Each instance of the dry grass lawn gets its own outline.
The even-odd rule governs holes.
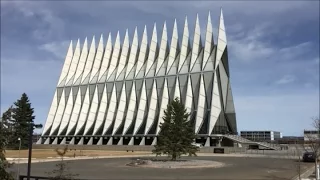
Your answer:
[[[99,150],[72,150],[67,152],[66,156],[69,157],[74,157],[74,154],[76,157],[83,156],[97,157],[100,156],[113,156],[132,155],[140,155],[151,154],[151,152],[147,152],[137,151],[133,152],[129,151],[130,152],[122,151],[117,151]],[[34,149],[32,152],[32,158],[43,158],[54,157],[58,157],[58,156],[54,149]],[[18,158],[19,156],[19,151],[17,150],[7,150],[6,153],[6,157],[9,158]],[[20,158],[27,158],[28,156],[28,150],[21,150],[20,153]]]

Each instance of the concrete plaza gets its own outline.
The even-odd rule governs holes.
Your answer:
[[[259,157],[234,157],[226,156],[222,157],[216,156],[200,156],[196,157],[183,157],[183,159],[188,159],[211,160],[225,163],[227,166],[220,168],[206,168],[184,169],[166,169],[152,168],[130,167],[124,165],[132,160],[128,157],[117,158],[95,159],[88,159],[69,161],[69,165],[71,173],[79,174],[78,178],[92,180],[136,180],[140,179],[151,180],[188,179],[192,180],[219,179],[228,179],[232,180],[241,179],[291,179],[298,174],[298,163],[296,160],[275,158]],[[57,162],[41,162],[41,163],[32,163],[32,176],[46,176],[46,172],[52,171],[55,167],[54,167]],[[310,163],[301,163],[301,170],[302,172],[309,168],[314,164]],[[26,174],[26,164],[21,164],[21,174]]]

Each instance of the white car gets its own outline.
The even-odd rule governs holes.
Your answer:
[[[202,144],[198,143],[192,143],[192,145],[198,147],[198,148],[202,148],[204,146]]]

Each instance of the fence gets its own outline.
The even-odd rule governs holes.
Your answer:
[[[30,180],[48,180],[51,178],[47,177],[44,177],[34,176],[30,176]],[[27,180],[27,176],[23,175],[20,175],[19,178],[19,180]]]
[[[277,151],[271,150],[247,150],[244,152],[236,152],[233,154],[243,154],[249,156],[261,156],[271,158],[291,159],[298,159],[299,157],[299,155],[301,159],[305,150],[306,149],[301,148],[297,149],[290,149]]]

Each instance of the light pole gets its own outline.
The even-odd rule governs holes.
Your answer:
[[[19,136],[18,140],[19,142],[19,146],[18,159],[18,175],[17,179],[19,179],[20,175],[20,157],[21,143],[21,139]]]
[[[28,155],[28,160],[27,175],[27,180],[30,180],[31,163],[32,151],[32,145],[33,129],[36,128],[42,128],[42,124],[38,124],[30,123],[29,126],[29,139],[28,152],[29,150]]]

